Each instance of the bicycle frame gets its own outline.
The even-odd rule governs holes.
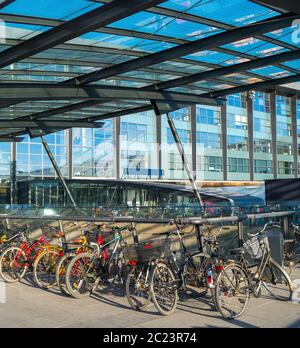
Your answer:
[[[28,262],[24,264],[18,263],[17,265],[19,266],[30,267],[33,263],[37,257],[42,251],[44,248],[49,242],[47,238],[43,236],[42,236],[36,241],[30,245],[28,244],[27,240],[23,242],[20,246],[20,247],[25,254]],[[17,259],[21,257],[22,252],[18,252],[16,256]],[[32,255],[33,250],[34,251],[35,251],[34,255]],[[39,249],[40,246],[40,251]]]

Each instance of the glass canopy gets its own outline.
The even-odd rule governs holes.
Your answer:
[[[1,0],[0,8],[0,89],[5,92],[0,94],[0,118],[1,126],[0,139],[26,134],[34,121],[70,121],[70,127],[78,121],[96,122],[106,116],[113,117],[152,109],[150,100],[155,100],[162,113],[197,103],[199,97],[202,103],[216,105],[222,101],[213,98],[223,98],[228,94],[244,92],[254,83],[256,89],[296,82],[300,74],[300,40],[295,40],[296,19],[300,19],[300,14],[289,13],[284,9],[272,9],[249,0],[188,0],[146,1],[132,0],[131,8],[120,9],[118,0],[30,0]],[[25,128],[26,120],[29,126]]]

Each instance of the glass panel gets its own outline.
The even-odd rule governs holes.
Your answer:
[[[190,0],[186,1],[178,0],[171,0],[161,4],[160,6],[192,14],[238,26],[240,26],[273,17],[279,14],[279,13],[270,9],[246,0],[232,0],[228,1],[220,0],[208,1]]]

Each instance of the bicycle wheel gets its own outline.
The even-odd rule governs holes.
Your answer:
[[[142,310],[149,306],[151,302],[151,296],[149,282],[149,273],[150,265],[141,265],[143,264],[132,267],[132,268],[127,275],[126,282],[126,295],[129,305],[135,310]]]
[[[70,295],[67,289],[66,284],[66,271],[69,264],[73,257],[77,256],[76,255],[75,253],[69,253],[64,255],[59,259],[59,260],[56,266],[56,272],[55,276],[56,280],[56,284],[62,293],[66,295]]]
[[[0,275],[4,281],[8,283],[12,283],[20,281],[25,275],[28,268],[27,263],[28,263],[28,259],[25,253],[21,248],[17,247],[8,247],[2,254],[0,258]]]
[[[283,301],[288,301],[291,299],[293,290],[292,289],[292,285],[291,280],[286,272],[271,258],[264,271],[262,280],[266,288],[272,296],[273,295],[276,299]]]
[[[35,260],[33,270],[33,275],[35,282],[40,288],[45,289],[49,289],[53,288],[56,284],[56,280],[55,276],[56,270],[56,265],[60,255],[61,251],[53,249],[48,249],[50,250],[46,250],[39,254]]]
[[[164,262],[157,262],[155,266],[152,271],[150,278],[150,288],[153,302],[160,314],[165,315],[171,315],[176,310],[178,299],[178,288],[176,283],[176,279],[174,274],[170,267]]]
[[[214,298],[216,307],[222,316],[227,319],[233,319],[241,316],[244,312],[249,302],[250,294],[249,290],[250,284],[246,273],[239,265],[235,264],[228,264],[224,269],[218,276],[216,282],[215,290],[215,294]]]
[[[90,295],[97,284],[98,280],[98,275],[96,264],[96,258],[93,254],[87,253],[83,253],[74,257],[70,262],[67,268],[66,275],[66,286],[67,290],[72,297],[79,299]]]

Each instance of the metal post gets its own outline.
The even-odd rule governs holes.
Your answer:
[[[222,107],[221,105],[221,120],[222,140],[222,152],[223,160],[222,164],[223,168],[223,180],[226,181],[227,181],[228,177],[227,150],[227,105],[223,105]]]
[[[270,99],[271,119],[271,123],[272,143],[273,163],[273,169],[274,179],[278,179],[278,172],[277,153],[277,131],[276,118],[277,114],[276,109],[276,93],[277,92],[273,91],[270,94]]]
[[[68,146],[68,155],[67,159],[68,163],[68,178],[71,179],[73,178],[73,130],[72,128],[67,131],[68,137],[67,136]]]
[[[196,105],[192,105],[190,109],[191,120],[191,124],[192,142],[192,168],[194,175],[194,180],[198,179],[197,178],[197,112]]]
[[[204,205],[200,194],[197,187],[196,182],[193,175],[188,162],[185,155],[184,148],[181,141],[177,131],[174,123],[169,113],[166,113],[168,124],[171,130],[174,140],[176,144],[181,157],[183,163],[194,193],[197,200],[201,208],[201,216],[203,216],[203,211]],[[155,112],[156,116],[161,116],[161,114],[157,105],[155,101],[151,99],[151,103]]]
[[[17,204],[17,178],[16,159],[16,143],[12,143],[11,146],[11,150],[10,169],[10,180],[11,198],[11,205]]]
[[[292,130],[293,146],[294,166],[294,177],[297,178],[298,178],[298,143],[297,124],[297,97],[298,96],[294,95],[291,98],[291,106],[292,126]]]
[[[121,118],[119,117],[117,117],[115,123],[115,134],[116,138],[115,141],[115,145],[116,151],[115,149],[116,167],[116,179],[120,179],[121,177],[121,146],[120,142],[121,134]]]
[[[162,138],[162,134],[161,130],[162,126],[161,117],[156,117],[156,132],[157,150],[157,158],[159,174],[159,180],[163,179],[162,178],[162,174],[163,170],[162,165],[162,154],[161,150]]]
[[[244,234],[244,227],[243,222],[241,219],[238,223],[238,231],[239,247],[243,247],[242,246],[244,242],[243,240]]]
[[[248,129],[248,141],[249,147],[248,145],[249,153],[249,159],[250,177],[250,181],[254,181],[254,134],[253,105],[253,97],[249,92],[247,100],[247,109]]]
[[[52,153],[44,137],[42,136],[41,135],[41,140],[45,150],[54,168],[56,173],[68,196],[71,201],[74,208],[77,208],[77,205],[72,195],[60,170]]]

